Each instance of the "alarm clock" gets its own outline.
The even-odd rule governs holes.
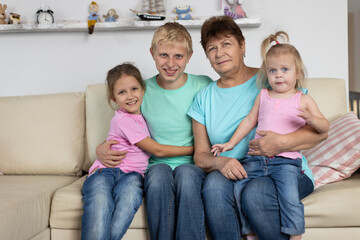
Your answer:
[[[39,9],[37,10],[36,15],[36,22],[39,24],[50,24],[54,23],[54,12],[47,6],[41,5]]]

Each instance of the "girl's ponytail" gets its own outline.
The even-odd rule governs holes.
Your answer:
[[[275,42],[276,45],[281,44],[278,40],[282,39],[282,42],[287,43],[289,42],[289,37],[287,33],[283,31],[279,31],[274,34],[271,34],[270,36],[263,40],[262,44],[261,45],[261,56],[263,60],[266,60],[266,55],[269,49],[272,42]]]

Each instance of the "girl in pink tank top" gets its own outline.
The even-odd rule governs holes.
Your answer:
[[[255,138],[261,138],[265,131],[271,131],[280,134],[285,134],[293,132],[303,127],[307,124],[320,133],[326,133],[329,129],[329,122],[320,111],[314,100],[309,95],[303,95],[301,91],[306,71],[299,53],[294,46],[288,44],[288,35],[281,31],[271,35],[262,42],[261,50],[263,61],[257,77],[257,83],[261,90],[254,103],[252,110],[241,122],[229,142],[213,145],[212,150],[215,156],[230,150],[244,138],[257,125],[257,133]],[[302,156],[299,151],[281,153],[275,156],[253,156],[249,155],[241,162],[247,174],[247,178],[235,182],[234,190],[235,198],[240,198],[246,183],[252,179],[263,176],[270,176],[276,182],[281,212],[282,233],[290,235],[290,239],[300,239],[305,230],[303,207],[296,192],[298,191],[297,174],[301,173],[301,160]],[[242,233],[253,235],[252,229],[242,211],[240,217]],[[278,43],[282,39],[287,43]]]

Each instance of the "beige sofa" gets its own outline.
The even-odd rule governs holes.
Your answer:
[[[95,152],[96,146],[106,138],[108,129],[109,121],[114,113],[107,104],[104,84],[90,85],[84,93],[67,93],[35,96],[13,97],[0,97],[0,169],[4,174],[0,179],[0,239],[30,239],[43,240],[47,239],[64,240],[80,239],[82,208],[81,188],[86,176],[81,176],[83,171],[87,170],[96,157]],[[303,200],[305,207],[306,229],[305,240],[334,239],[360,239],[360,174],[356,173],[349,179],[320,187],[312,194]],[[326,117],[332,120],[346,112],[347,104],[344,81],[339,79],[310,79],[308,84],[309,92],[315,99]],[[141,206],[124,238],[125,239],[149,239],[144,206]]]

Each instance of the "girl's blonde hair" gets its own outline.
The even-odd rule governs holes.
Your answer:
[[[111,107],[115,110],[114,106],[110,103],[114,98],[114,86],[117,80],[123,76],[125,75],[129,76],[133,76],[139,83],[144,90],[145,91],[146,86],[140,72],[137,67],[130,63],[124,63],[120,65],[118,65],[108,71],[106,80],[106,84],[108,92],[108,102]]]
[[[274,34],[272,34],[264,40],[261,45],[261,54],[263,61],[257,77],[257,84],[259,88],[268,88],[270,87],[267,76],[267,62],[268,58],[272,56],[276,56],[282,54],[291,54],[294,58],[296,70],[296,74],[299,76],[296,82],[295,89],[301,89],[304,84],[304,80],[306,76],[306,69],[299,53],[296,48],[292,45],[287,42],[289,42],[289,38],[287,33],[283,31],[279,31]],[[274,41],[274,45],[270,46]],[[279,41],[285,41],[283,43]]]

